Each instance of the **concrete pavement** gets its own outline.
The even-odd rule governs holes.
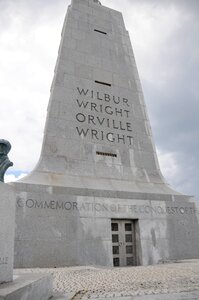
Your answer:
[[[94,300],[98,299],[103,300],[107,299],[128,300],[199,300],[199,260],[188,260],[179,262],[146,267],[142,266],[137,267],[117,268],[95,267],[91,266],[58,268],[50,269],[25,269],[15,270],[16,273],[25,272],[29,273],[34,271],[51,273],[54,278],[54,291],[55,295],[54,299],[59,300],[82,300],[90,299]]]

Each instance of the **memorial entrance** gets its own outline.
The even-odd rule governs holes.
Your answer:
[[[136,241],[135,228],[135,224],[138,220],[120,220],[116,219],[111,221],[112,241],[113,264],[113,266],[135,266],[137,261],[136,256]]]

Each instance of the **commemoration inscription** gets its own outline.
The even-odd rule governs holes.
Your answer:
[[[131,205],[127,204],[111,204],[95,202],[96,203],[90,202],[86,202],[66,201],[62,200],[62,201],[53,200],[49,201],[39,200],[28,198],[30,199],[24,199],[20,197],[17,197],[17,204],[18,208],[23,208],[25,207],[29,209],[40,209],[44,210],[48,209],[56,211],[62,210],[68,212],[79,212],[83,211],[90,212],[104,212],[125,213],[129,213],[137,215],[148,215],[152,214],[159,215],[174,215],[172,216],[181,215],[191,215],[199,213],[197,209],[193,207],[189,206],[169,206],[164,207],[157,205],[150,206],[150,205],[135,204]]]

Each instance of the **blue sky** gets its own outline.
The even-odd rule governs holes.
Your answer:
[[[196,196],[199,200],[199,157],[198,153],[199,143],[199,98],[198,94],[199,70],[199,0],[166,0],[162,1],[150,0],[101,0],[102,4],[122,12],[130,35],[140,76],[159,159],[162,171],[168,182],[180,192]],[[11,181],[31,171],[38,161],[41,147],[47,107],[60,38],[63,22],[69,1],[65,0],[50,1],[0,0],[0,82],[1,90],[0,129],[1,137],[9,140],[13,146],[9,156],[14,163],[14,167],[8,170],[6,180]]]

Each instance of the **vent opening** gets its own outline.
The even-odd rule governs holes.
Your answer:
[[[95,29],[94,30],[94,31],[102,34],[107,35],[107,33],[103,31]]]
[[[95,83],[102,84],[103,85],[110,86],[111,88],[111,84],[109,83],[99,81],[95,81]]]
[[[117,157],[117,154],[104,152],[97,151],[96,154],[99,155],[113,157]]]

